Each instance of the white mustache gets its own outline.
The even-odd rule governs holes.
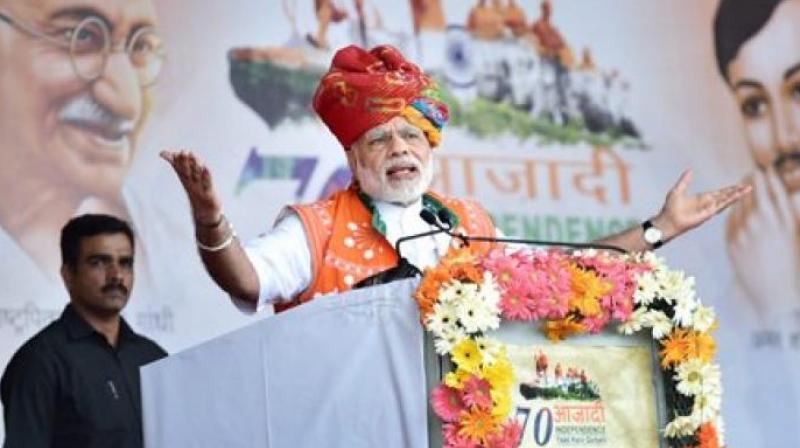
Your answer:
[[[118,116],[100,104],[88,93],[82,93],[68,101],[59,111],[58,116],[61,121],[90,129],[101,134],[106,138],[112,140],[116,140],[120,139],[131,132],[135,127],[135,121]]]
[[[417,159],[410,155],[405,155],[397,158],[391,159],[385,162],[382,167],[382,172],[384,175],[391,169],[401,167],[406,167],[413,166],[418,172],[422,172],[422,167],[421,163]]]

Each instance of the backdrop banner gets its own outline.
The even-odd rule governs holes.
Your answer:
[[[497,227],[509,236],[580,242],[622,230],[657,213],[666,193],[686,167],[695,170],[691,191],[701,191],[751,178],[755,194],[731,210],[659,251],[675,267],[695,275],[701,299],[717,308],[720,325],[716,333],[725,389],[726,440],[730,445],[753,447],[800,446],[796,426],[800,415],[800,345],[800,26],[800,0],[645,1],[637,0],[530,1],[236,0],[49,0],[34,8],[20,0],[0,1],[0,92],[0,368],[22,343],[59,315],[68,298],[60,277],[59,230],[71,215],[88,211],[110,212],[131,220],[137,233],[136,282],[124,316],[136,330],[158,341],[170,352],[180,351],[269,315],[243,315],[208,277],[197,255],[188,203],[175,174],[157,153],[165,149],[191,149],[209,163],[230,219],[243,241],[268,230],[285,204],[315,201],[350,182],[343,149],[310,109],[312,95],[335,50],[346,45],[392,44],[440,81],[452,117],[435,157],[435,188],[444,194],[474,197],[493,215]],[[114,53],[87,52],[73,36],[101,39],[98,22],[107,23]],[[165,51],[146,61],[139,60],[141,49],[161,45]],[[86,16],[96,16],[92,27],[70,32]],[[550,354],[568,364],[569,352]]]

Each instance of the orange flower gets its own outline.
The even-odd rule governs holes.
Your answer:
[[[661,342],[664,349],[660,352],[661,358],[661,364],[664,369],[682,363],[691,358],[698,358],[706,362],[711,362],[715,356],[716,350],[716,344],[713,338],[707,333],[701,333],[684,329],[678,329],[671,334]]]
[[[600,298],[611,291],[612,286],[609,282],[604,281],[593,272],[584,270],[571,263],[569,267],[571,275],[571,283],[572,295],[569,303],[570,309],[577,311],[582,315],[587,317],[600,315],[602,311],[600,304]]]
[[[680,329],[675,331],[662,341],[660,342],[664,348],[660,353],[661,359],[661,366],[666,369],[667,368],[684,362],[687,358],[689,351],[689,338],[688,331],[684,329]]]
[[[696,435],[699,443],[697,448],[720,448],[718,436],[715,426],[710,423],[706,423],[701,425]]]
[[[711,362],[715,356],[716,350],[716,344],[712,336],[706,333],[690,332],[688,340],[688,356],[691,358],[698,358],[706,362]]]
[[[452,280],[449,272],[443,268],[438,267],[431,269],[426,269],[425,274],[418,288],[415,292],[414,296],[420,308],[421,316],[424,321],[433,310],[434,305],[437,301],[442,285]]]
[[[586,328],[581,324],[569,317],[559,320],[547,321],[544,326],[544,331],[547,337],[553,342],[557,342],[573,334],[586,332]]]
[[[457,264],[475,264],[476,260],[475,256],[471,251],[470,247],[463,247],[457,249],[451,248],[447,253],[440,261],[441,265],[446,266],[451,266]]]
[[[452,277],[463,281],[467,280],[473,283],[481,284],[483,277],[483,273],[475,264],[462,263],[451,265],[450,272]]]
[[[490,410],[476,408],[469,411],[462,413],[460,424],[459,435],[469,438],[473,442],[485,445],[488,437],[496,432],[500,429],[498,424],[491,414]]]

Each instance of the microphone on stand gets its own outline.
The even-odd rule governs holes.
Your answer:
[[[394,267],[371,276],[364,279],[355,284],[353,288],[357,289],[362,287],[371,286],[387,283],[401,279],[421,276],[422,272],[406,258],[402,255],[401,246],[405,242],[442,233],[448,232],[448,230],[436,224],[437,229],[405,236],[399,238],[395,244],[395,250],[398,256],[398,264]],[[423,212],[432,213],[424,209],[420,214],[422,218]],[[428,221],[424,216],[423,220]]]
[[[394,267],[364,279],[354,285],[354,289],[386,283],[401,279],[421,276],[423,272],[401,255],[401,244],[411,240],[443,233],[460,240],[466,247],[472,241],[520,244],[546,246],[568,247],[574,249],[593,249],[608,250],[623,253],[628,253],[625,249],[617,246],[593,243],[581,243],[559,242],[529,239],[470,236],[453,231],[453,225],[446,211],[441,210],[436,214],[427,209],[423,208],[419,216],[428,224],[437,229],[399,238],[394,246],[398,256],[398,264]]]
[[[467,247],[470,241],[489,242],[496,242],[533,245],[568,247],[574,249],[593,249],[610,250],[622,253],[628,253],[625,249],[617,246],[593,243],[582,243],[560,242],[549,241],[530,239],[506,238],[470,236],[452,231],[453,224],[450,222],[450,218],[446,211],[442,209],[435,215],[427,209],[424,209],[419,213],[423,220],[430,225],[449,235],[462,241]]]

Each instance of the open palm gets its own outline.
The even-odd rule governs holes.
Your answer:
[[[737,184],[716,190],[697,194],[688,194],[687,190],[692,178],[692,171],[688,170],[683,172],[676,184],[668,193],[661,214],[664,220],[663,226],[667,228],[663,229],[673,237],[681,234],[698,226],[722,211],[742,197],[750,192],[752,188],[749,182],[743,181]]]
[[[161,151],[160,156],[171,164],[187,194],[191,206],[195,221],[200,224],[209,224],[219,221],[222,209],[221,202],[214,188],[211,173],[207,166],[194,154],[190,151]]]

